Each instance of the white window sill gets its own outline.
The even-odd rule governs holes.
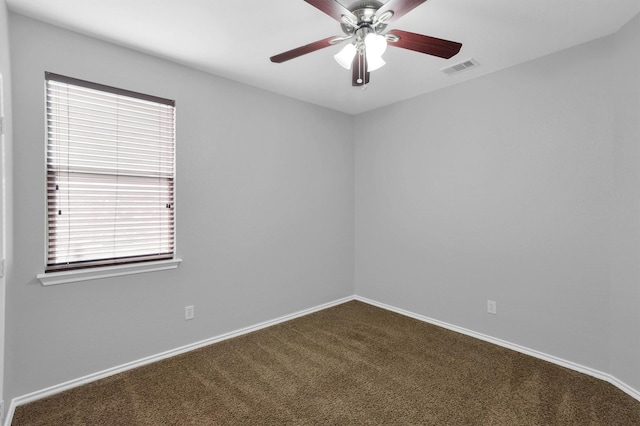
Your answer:
[[[54,285],[68,283],[104,278],[158,271],[176,269],[182,260],[177,258],[175,259],[165,260],[104,267],[57,272],[38,274],[37,277],[44,286]]]

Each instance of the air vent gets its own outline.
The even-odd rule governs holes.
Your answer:
[[[448,75],[453,75],[468,69],[473,68],[479,66],[479,63],[475,59],[472,58],[445,68],[441,69],[441,71]]]

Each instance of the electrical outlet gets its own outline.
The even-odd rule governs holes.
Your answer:
[[[194,319],[195,315],[194,305],[188,305],[190,306],[185,306],[185,320],[187,320]]]
[[[491,314],[497,314],[497,310],[496,301],[491,300],[487,300],[487,312]]]

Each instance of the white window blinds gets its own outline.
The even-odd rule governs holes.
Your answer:
[[[46,72],[47,174],[47,272],[174,258],[174,174],[175,124],[174,101],[136,93],[75,79]]]

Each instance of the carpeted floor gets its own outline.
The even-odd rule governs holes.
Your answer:
[[[11,425],[109,425],[499,425],[640,425],[640,403],[608,383],[531,357],[359,302],[354,301],[300,318],[105,379],[17,408]]]

